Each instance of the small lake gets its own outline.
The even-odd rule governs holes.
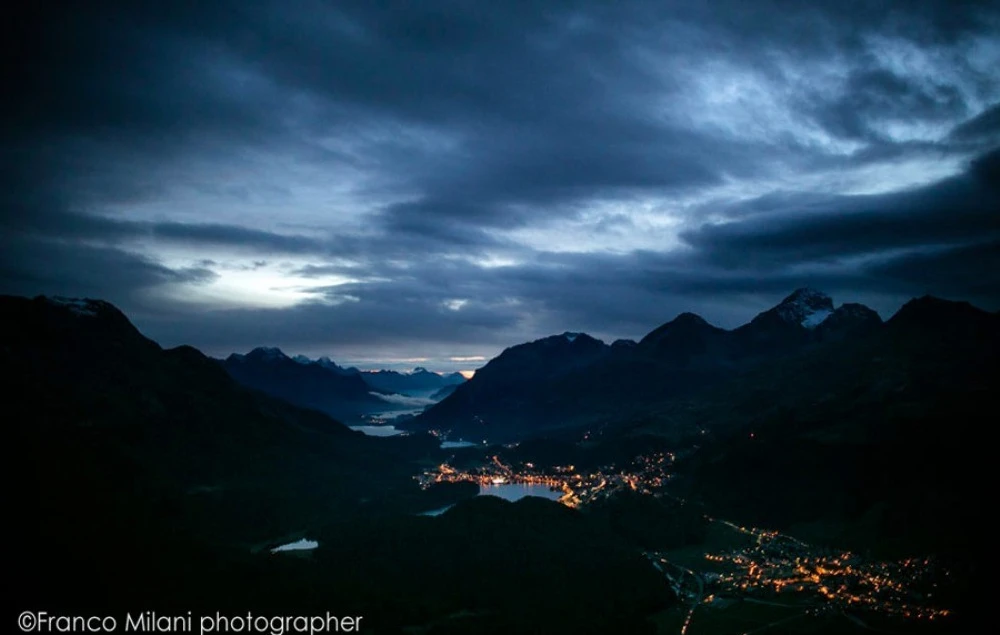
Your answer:
[[[562,492],[551,490],[549,486],[540,484],[527,484],[506,483],[502,484],[480,485],[478,496],[493,495],[512,502],[528,496],[534,496],[556,501],[562,496]],[[425,516],[437,516],[452,508],[454,504],[422,512],[416,515]]]
[[[301,551],[310,550],[318,548],[319,544],[317,541],[302,539],[298,540],[298,541],[282,545],[271,549],[272,553],[295,551]]]
[[[367,435],[372,436],[383,437],[400,435],[405,432],[390,425],[356,425],[354,426],[348,426],[353,430],[362,432]]]
[[[442,442],[440,447],[443,449],[456,448],[460,448],[475,447],[481,444],[465,441],[459,441],[446,441]]]
[[[432,517],[437,516],[452,508],[455,504],[451,504],[440,508],[422,512],[416,515],[423,516],[430,516]]]
[[[419,408],[409,408],[373,413],[369,416],[376,418],[390,421],[396,418],[404,416],[415,416],[422,413],[425,409],[423,406]]]
[[[558,500],[563,494],[559,491],[552,491],[549,485],[539,484],[504,483],[500,484],[480,485],[479,495],[488,495],[497,496],[509,501],[515,501],[528,496],[535,496],[545,498],[551,500]]]
[[[367,435],[371,436],[384,437],[400,435],[406,432],[391,425],[354,425],[349,427],[353,430],[362,432]],[[455,449],[473,447],[481,445],[476,443],[460,440],[458,441],[445,441],[441,443],[440,447],[444,449]]]

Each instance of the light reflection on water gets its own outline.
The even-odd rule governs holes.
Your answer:
[[[478,444],[466,441],[445,441],[441,443],[441,448],[446,449],[453,448],[457,448],[476,447]]]
[[[362,432],[367,435],[381,437],[394,436],[404,434],[404,430],[399,429],[392,425],[354,425],[349,427],[353,430]],[[440,446],[443,449],[454,449],[472,447],[476,447],[480,444],[459,440],[457,441],[443,441]]]
[[[403,434],[404,431],[398,429],[391,425],[382,425],[378,426],[372,425],[357,425],[349,427],[353,430],[362,432],[367,435],[380,437],[393,436]]]
[[[490,495],[496,496],[511,502],[516,501],[527,496],[534,496],[556,501],[562,496],[561,492],[551,490],[548,485],[537,484],[504,483],[500,484],[480,485],[478,496]],[[440,508],[421,512],[416,515],[425,516],[437,516],[452,508],[454,503]]]
[[[548,485],[540,484],[506,483],[502,484],[480,484],[480,488],[479,495],[490,495],[497,496],[509,501],[515,501],[528,496],[535,496],[545,498],[551,500],[558,500],[563,494],[559,491],[552,491]]]
[[[297,541],[276,547],[271,550],[272,553],[276,553],[290,551],[299,551],[316,549],[320,544],[316,541],[305,539],[301,539]]]
[[[424,516],[437,516],[452,508],[455,505],[451,504],[444,507],[423,512],[422,512],[417,515]]]

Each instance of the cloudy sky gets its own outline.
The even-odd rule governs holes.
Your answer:
[[[928,293],[1000,307],[1000,3],[910,0],[891,2],[651,1],[647,2],[301,2],[79,3],[78,10],[57,10],[37,1],[5,18],[0,263],[0,293],[101,297],[120,305],[146,334],[169,346],[188,342],[215,356],[264,344],[371,366],[473,368],[508,345],[568,329],[606,338],[638,337],[682,311],[694,310],[720,326],[737,326],[799,286],[815,286],[842,301],[863,301],[887,317],[907,298]]]

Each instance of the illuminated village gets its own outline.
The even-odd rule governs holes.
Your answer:
[[[792,618],[839,613],[863,629],[869,627],[864,621],[866,615],[914,620],[933,620],[947,617],[950,611],[935,605],[936,578],[949,575],[929,559],[908,559],[894,562],[872,561],[853,553],[817,547],[787,535],[704,516],[721,533],[731,535],[729,548],[704,552],[692,563],[689,553],[679,560],[674,552],[649,552],[645,554],[666,577],[687,608],[681,632],[686,633],[698,611],[719,610],[741,601],[797,609]],[[675,454],[661,452],[636,457],[623,467],[608,466],[592,471],[577,470],[574,465],[541,467],[528,462],[516,466],[503,461],[498,454],[490,454],[474,468],[461,470],[444,463],[418,477],[423,487],[438,482],[474,482],[483,487],[507,483],[543,485],[562,493],[558,500],[569,507],[580,508],[602,498],[629,490],[657,497],[676,498],[665,491]]]
[[[612,466],[589,472],[578,471],[575,465],[539,467],[529,462],[516,466],[506,463],[496,454],[488,456],[486,461],[476,469],[458,470],[445,463],[417,477],[418,481],[425,487],[436,482],[474,482],[484,486],[512,483],[544,485],[563,493],[558,501],[570,507],[578,507],[626,489],[652,495],[660,490],[670,477],[666,470],[673,463],[675,456],[671,453],[656,453],[637,457],[623,469],[617,469]]]
[[[863,621],[867,614],[898,618],[934,620],[948,616],[950,612],[934,605],[934,573],[942,573],[931,559],[910,559],[894,562],[869,561],[851,552],[830,552],[777,532],[739,526],[727,521],[709,518],[710,521],[747,538],[743,546],[716,553],[704,553],[704,562],[688,568],[673,561],[670,553],[647,553],[656,567],[668,577],[677,593],[688,604],[688,612],[681,633],[687,632],[696,610],[723,608],[737,601],[797,609],[788,619],[838,613],[863,628],[871,628]]]

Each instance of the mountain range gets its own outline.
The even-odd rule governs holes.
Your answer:
[[[410,372],[401,372],[390,370],[361,370],[355,367],[342,367],[326,356],[313,360],[303,355],[296,355],[292,359],[303,364],[316,364],[342,375],[356,375],[361,377],[373,390],[388,394],[397,394],[413,397],[441,398],[450,393],[452,388],[464,382],[466,378],[460,373],[438,373],[430,371],[423,367],[416,367]]]
[[[998,417],[996,395],[1000,380],[1000,316],[963,303],[928,297],[911,300],[886,322],[861,304],[834,305],[826,295],[801,289],[737,330],[719,329],[693,314],[682,314],[639,340],[606,344],[585,334],[569,332],[509,348],[414,423],[423,428],[433,413],[451,430],[522,442],[489,449],[489,455],[513,453],[549,466],[566,466],[587,455],[594,470],[652,451],[678,449],[663,495],[612,497],[578,511],[536,498],[510,504],[488,496],[462,502],[437,518],[415,515],[475,494],[470,482],[421,490],[412,478],[430,465],[475,460],[483,448],[444,449],[428,434],[375,439],[355,432],[316,409],[301,408],[235,381],[223,364],[187,346],[165,349],[143,336],[117,307],[98,300],[0,297],[0,367],[5,370],[6,455],[18,478],[9,495],[18,517],[10,523],[15,605],[72,610],[134,610],[134,606],[327,610],[330,596],[371,617],[379,632],[507,632],[570,624],[569,632],[606,632],[627,623],[627,632],[653,632],[647,616],[676,602],[673,590],[640,551],[712,539],[705,518],[722,518],[780,530],[810,542],[885,557],[936,554],[957,585],[943,601],[970,615],[984,605],[964,590],[988,589],[989,502],[990,428]],[[306,381],[333,373],[369,395],[374,391],[355,374],[291,359],[275,349],[257,349],[232,363],[271,365]],[[269,547],[305,536],[318,538],[322,546],[303,558],[270,557]],[[429,584],[431,571],[442,571],[443,584]]]
[[[974,494],[988,479],[995,449],[982,437],[1000,417],[996,396],[1000,381],[1000,316],[964,303],[923,296],[907,303],[880,327],[856,337],[824,343],[760,364],[730,380],[649,411],[616,432],[627,436],[655,434],[677,445],[692,444],[698,449],[678,464],[674,492],[705,503],[713,514],[786,531],[809,542],[838,545],[891,558],[931,552],[947,559],[956,578],[988,585],[981,552],[991,530],[985,520],[987,498]]]
[[[366,371],[358,371],[363,381],[376,390],[388,393],[394,393],[414,397],[423,397],[438,399],[450,392],[452,388],[466,382],[465,377],[459,373],[439,374],[422,367],[415,367],[411,373],[402,373],[390,370]]]
[[[262,347],[254,349],[245,355],[233,354],[220,362],[225,371],[240,384],[297,405],[317,410],[337,419],[350,422],[359,420],[362,415],[384,409],[387,405],[358,374],[337,372],[328,366],[320,363],[302,363],[287,356],[280,349]]]
[[[989,586],[989,569],[983,565],[983,545],[989,543],[992,525],[985,519],[990,497],[978,493],[987,482],[995,450],[985,436],[1000,416],[1000,313],[984,311],[968,303],[926,296],[908,301],[884,323],[872,309],[853,303],[835,307],[828,295],[800,289],[746,324],[733,330],[720,329],[691,313],[682,314],[633,344],[621,341],[610,346],[580,333],[554,336],[509,348],[448,397],[413,421],[414,427],[509,443],[509,453],[536,462],[579,465],[589,454],[606,458],[586,468],[613,462],[611,448],[682,448],[671,477],[670,496],[696,503],[708,517],[736,519],[748,525],[776,529],[815,544],[832,545],[887,559],[935,553],[964,588],[946,601],[976,612],[975,591]]]
[[[411,424],[415,429],[435,429],[474,439],[507,440],[550,434],[567,429],[576,430],[643,415],[663,403],[698,392],[732,378],[763,363],[831,343],[863,338],[880,331],[884,325],[876,312],[860,304],[847,303],[836,308],[830,296],[811,289],[798,289],[772,308],[757,315],[750,322],[731,331],[713,326],[696,314],[684,313],[650,332],[637,343],[621,339],[610,346],[585,334],[566,333],[507,348],[446,399],[428,409]]]
[[[340,420],[351,423],[360,422],[365,415],[401,409],[412,405],[410,400],[391,399],[390,394],[429,400],[442,391],[465,381],[460,373],[441,375],[418,367],[411,373],[401,373],[389,370],[369,371],[341,367],[327,357],[312,360],[303,356],[289,357],[276,347],[258,347],[245,354],[233,354],[219,362],[234,379],[243,385],[302,407],[316,409]]]

